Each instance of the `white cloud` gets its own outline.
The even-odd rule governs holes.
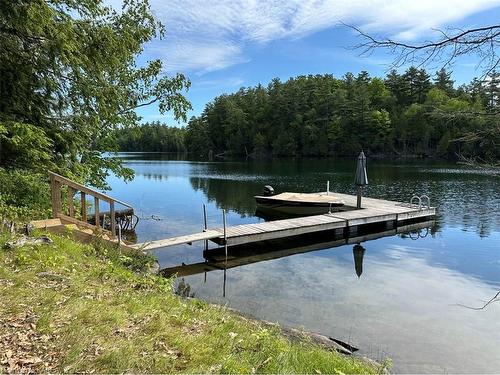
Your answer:
[[[163,40],[155,41],[146,48],[147,53],[163,60],[165,70],[169,72],[176,71],[196,71],[202,73],[222,69],[235,64],[247,61],[242,52],[241,46],[235,43],[221,39],[214,43],[193,40],[188,38],[174,38],[169,40]]]
[[[169,71],[187,71],[204,72],[223,69],[229,66],[247,61],[244,48],[250,43],[264,43],[283,38],[300,38],[315,32],[336,26],[340,21],[357,25],[371,32],[378,32],[404,39],[416,39],[436,28],[458,21],[472,14],[500,5],[500,0],[441,0],[422,0],[418,1],[404,0],[395,1],[381,0],[288,0],[234,0],[219,0],[203,2],[196,0],[151,0],[151,6],[157,17],[167,26],[167,38],[162,41],[157,41],[149,48],[159,53]]]

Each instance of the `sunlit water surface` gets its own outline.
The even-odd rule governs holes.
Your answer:
[[[227,270],[224,297],[224,272],[220,270],[184,277],[183,281],[198,298],[232,307],[256,317],[320,333],[340,339],[360,348],[360,353],[375,359],[392,358],[394,372],[463,372],[498,373],[500,369],[500,301],[480,310],[468,308],[482,306],[500,290],[500,176],[499,171],[465,168],[452,164],[418,162],[406,163],[368,160],[369,185],[366,190],[367,196],[406,201],[414,194],[427,194],[438,209],[436,224],[418,235],[391,236],[361,243],[365,249],[362,274],[359,278],[354,270],[353,245],[345,245],[251,264]],[[132,204],[142,219],[137,228],[138,242],[197,232],[203,228],[202,204],[207,203],[209,227],[221,227],[221,209],[228,210],[228,225],[263,221],[256,216],[253,196],[261,192],[263,185],[270,184],[278,191],[324,191],[328,179],[332,191],[354,193],[353,179],[355,164],[352,160],[327,159],[258,161],[199,162],[172,160],[167,156],[155,154],[125,154],[124,161],[137,175],[129,184],[113,177],[109,178],[113,196]],[[159,250],[155,253],[163,267],[202,262],[203,243]]]

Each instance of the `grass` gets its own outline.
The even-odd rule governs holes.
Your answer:
[[[211,305],[196,299],[184,299],[172,293],[172,280],[137,272],[146,267],[149,259],[138,256],[123,256],[115,249],[106,248],[101,244],[85,245],[75,242],[68,236],[50,235],[54,242],[50,245],[26,246],[12,250],[0,249],[0,372],[55,372],[120,373],[124,372],[145,373],[379,373],[383,368],[355,357],[347,357],[320,347],[307,340],[292,342],[280,334],[280,329],[234,314],[223,307]],[[0,237],[3,243],[8,239]]]

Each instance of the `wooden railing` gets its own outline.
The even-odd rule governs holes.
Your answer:
[[[53,172],[49,171],[51,190],[52,209],[54,218],[59,218],[68,222],[94,229],[101,228],[104,230],[104,220],[100,224],[100,200],[109,203],[110,211],[110,234],[113,239],[116,235],[116,215],[115,204],[119,204],[130,208],[134,207],[122,201],[116,199],[80,184]],[[87,222],[87,195],[94,198],[95,225],[91,224]],[[80,191],[81,205],[80,219],[75,218],[74,195]],[[62,186],[67,186],[67,198],[68,214],[63,213],[62,196]]]

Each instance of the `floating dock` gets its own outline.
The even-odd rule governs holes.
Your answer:
[[[187,276],[212,271],[233,268],[264,261],[276,259],[292,255],[337,247],[346,245],[363,243],[384,237],[426,229],[434,225],[434,220],[428,220],[415,223],[402,225],[391,229],[379,230],[367,229],[366,233],[357,233],[350,236],[336,236],[329,232],[322,233],[318,236],[303,236],[298,239],[289,240],[285,239],[266,242],[262,242],[259,244],[250,244],[233,246],[228,249],[228,254],[226,257],[224,247],[221,247],[204,251],[203,254],[205,261],[196,263],[179,265],[165,268],[160,271],[163,275],[168,276],[176,275],[178,277]]]
[[[210,229],[198,233],[130,245],[131,247],[147,251],[183,244],[190,244],[196,241],[209,241],[229,246],[237,245],[296,236],[316,232],[336,230],[343,231],[347,233],[355,232],[359,226],[370,224],[380,224],[385,223],[390,226],[397,226],[412,220],[421,220],[435,216],[435,208],[428,205],[423,207],[420,197],[417,204],[405,203],[363,197],[361,209],[355,209],[357,197],[353,195],[330,193],[345,202],[346,210],[318,215],[280,220]]]

